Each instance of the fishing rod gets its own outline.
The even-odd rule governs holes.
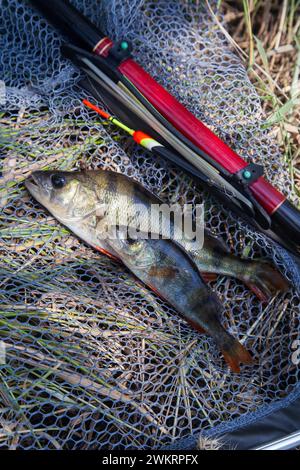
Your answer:
[[[208,159],[200,159],[193,149],[189,148],[185,142],[178,138],[175,134],[175,129],[168,129],[168,122],[165,127],[161,122],[140,103],[135,100],[132,96],[115,86],[113,80],[102,72],[96,65],[100,58],[96,58],[91,54],[86,52],[82,53],[82,50],[72,45],[64,45],[63,50],[66,56],[71,58],[74,63],[87,73],[89,80],[81,82],[82,86],[89,91],[93,96],[103,100],[116,115],[124,114],[126,122],[131,122],[132,127],[142,127],[143,130],[155,135],[163,143],[167,146],[170,145],[174,149],[197,169],[206,174],[210,181],[215,183],[209,187],[219,188],[218,195],[222,200],[225,205],[230,203],[230,207],[247,215],[253,218],[254,214],[252,206],[248,199],[242,195],[240,191],[236,190],[211,163]],[[117,73],[111,70],[106,71],[111,74],[117,75]],[[184,167],[184,160],[183,161],[181,167]]]
[[[219,196],[224,204],[224,194],[234,194],[230,207],[240,212],[241,206],[248,217],[270,236],[288,246],[296,254],[300,254],[300,212],[288,201],[286,197],[268,182],[263,175],[263,167],[254,163],[247,163],[161,86],[140,66],[133,60],[131,44],[125,40],[114,42],[102,32],[66,0],[31,0],[32,4],[44,14],[52,24],[71,40],[73,44],[65,44],[62,49],[63,54],[70,59],[85,72],[88,78],[85,82],[88,88],[97,99],[101,97],[113,113],[120,118],[127,116],[126,122],[133,127],[138,128],[154,137],[166,147],[172,149],[220,187]]]
[[[133,140],[139,145],[154,155],[170,162],[185,173],[193,177],[193,180],[199,183],[203,186],[209,187],[211,192],[223,199],[227,199],[227,205],[231,208],[234,197],[234,193],[227,193],[212,180],[199,170],[172,150],[166,147],[156,140],[151,136],[140,130],[134,130],[116,118],[86,99],[82,99],[83,104],[98,114],[103,118],[111,122],[115,125],[123,130],[128,134],[132,136]],[[240,207],[240,213],[243,214],[243,206],[241,202]],[[235,200],[234,204],[239,204],[239,202]]]

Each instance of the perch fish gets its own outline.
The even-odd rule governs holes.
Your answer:
[[[142,208],[139,218],[140,230],[143,231],[143,225],[148,226],[148,215],[151,206],[161,204],[161,200],[126,175],[102,170],[81,172],[35,172],[27,183],[27,187],[34,197],[42,204],[59,220],[66,225],[77,235],[93,246],[111,256],[118,257],[107,245],[102,234],[110,223],[110,216],[120,208],[126,213],[130,213],[130,207],[137,202]],[[199,249],[197,243],[187,242],[184,238],[178,241],[193,259],[204,279],[211,279],[217,274],[234,277],[242,282],[254,292],[260,300],[266,302],[276,293],[286,291],[289,287],[289,283],[275,267],[268,262],[261,260],[242,259],[230,253],[224,242],[205,229],[203,246]],[[33,178],[39,186],[39,191],[32,183]],[[63,180],[67,183],[59,188]],[[130,225],[135,225],[133,218]],[[102,210],[106,207],[104,216]],[[168,222],[166,230],[170,227]],[[56,186],[52,185],[56,180]],[[160,230],[164,232],[164,226]],[[89,228],[85,227],[89,223]]]
[[[162,239],[136,239],[124,236],[124,230],[129,228],[116,223],[115,214],[118,209],[130,213],[130,206],[138,203],[140,208],[139,231],[148,226],[148,210],[150,205],[162,202],[131,179],[115,172],[97,170],[74,172],[44,171],[35,171],[26,182],[26,186],[32,195],[51,212],[53,216],[91,246],[123,262],[136,276],[168,302],[197,330],[204,331],[212,336],[221,350],[226,361],[233,371],[239,371],[239,363],[251,363],[251,357],[244,347],[223,328],[219,320],[222,307],[217,297],[205,283],[199,272],[217,272],[233,275],[246,281],[249,286],[252,282],[259,285],[258,291],[265,295],[287,288],[287,281],[271,265],[247,261],[245,271],[245,262],[227,253],[220,241],[207,232],[204,238],[204,247],[200,250],[193,250],[189,243],[190,254],[174,240]],[[136,222],[133,215],[130,225],[134,226]],[[265,266],[259,271],[256,265]],[[236,268],[243,264],[242,270]],[[164,230],[164,223],[162,223],[162,233]],[[110,235],[113,228],[114,236]],[[266,277],[267,270],[271,273]],[[233,274],[230,269],[236,269]],[[247,270],[247,279],[244,278]]]

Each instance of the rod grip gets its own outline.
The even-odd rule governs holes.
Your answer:
[[[300,251],[300,211],[287,200],[285,200],[272,215],[271,218],[272,223],[271,228],[274,232],[280,236],[287,244],[292,244],[295,250],[299,255]]]
[[[61,32],[73,40],[78,46],[87,47],[92,50],[102,37],[103,39],[105,36],[98,28],[66,0],[31,0],[31,4],[45,16],[53,26],[57,28]]]

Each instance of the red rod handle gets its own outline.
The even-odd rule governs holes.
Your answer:
[[[235,173],[247,166],[246,162],[190,112],[160,85],[141,67],[134,61],[129,58],[122,62],[119,67],[119,71],[135,85],[138,89],[161,114],[192,142],[212,157],[218,163],[231,173]],[[286,197],[275,188],[262,177],[249,186],[256,199],[270,215],[285,201]]]

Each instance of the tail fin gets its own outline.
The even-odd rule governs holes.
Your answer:
[[[235,339],[231,337],[231,340],[229,344],[226,348],[222,349],[222,353],[226,362],[229,366],[232,371],[236,373],[240,373],[240,363],[245,364],[253,364],[253,359],[249,352],[245,348],[242,344],[241,344]]]
[[[257,296],[261,301],[266,302],[274,295],[278,292],[284,292],[289,289],[289,284],[285,277],[276,269],[271,264],[258,261],[251,261],[251,269],[246,269],[245,273],[241,279]]]

